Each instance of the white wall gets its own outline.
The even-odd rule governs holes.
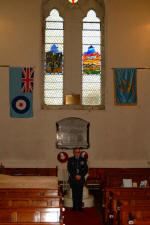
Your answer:
[[[149,89],[150,77],[150,70],[137,70],[137,82],[138,106],[118,106],[114,105],[113,67],[150,67],[150,0],[106,0],[106,30],[105,43],[106,49],[105,58],[106,72],[105,76],[106,94],[105,98],[106,102],[106,110],[100,110],[91,111],[83,110],[42,110],[40,94],[41,92],[40,80],[41,40],[41,4],[40,0],[0,0],[0,65],[25,66],[35,66],[34,112],[34,117],[29,119],[16,119],[9,116],[9,69],[0,67],[0,75],[1,79],[0,86],[0,109],[0,160],[8,167],[55,167],[57,163],[57,155],[59,151],[55,148],[56,134],[56,122],[66,117],[79,117],[90,122],[90,134],[89,167],[150,167],[150,116],[150,93]]]

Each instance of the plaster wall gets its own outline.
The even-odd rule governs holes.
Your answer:
[[[114,95],[113,72],[112,68],[117,67],[130,67],[143,68],[150,67],[150,12],[150,0],[106,0],[105,5],[105,105],[105,110],[43,110],[41,107],[41,87],[40,83],[41,69],[41,0],[0,0],[0,65],[23,66],[35,66],[34,117],[29,119],[19,119],[11,118],[9,114],[9,67],[0,67],[0,78],[1,76],[0,88],[0,159],[6,167],[56,167],[57,163],[57,155],[59,151],[55,148],[56,136],[56,122],[66,117],[79,117],[90,122],[90,147],[88,150],[90,167],[150,167],[150,101],[150,91],[149,87],[150,79],[150,69],[137,69],[137,88],[138,102],[137,106],[118,106],[114,105]],[[74,93],[78,87],[79,78],[75,81],[75,76],[80,68],[74,71],[71,67],[73,64],[72,59],[68,57],[65,65],[66,71],[70,71],[70,77],[67,81],[66,86],[66,90],[71,87]],[[80,40],[76,41],[76,36],[80,33],[80,28],[76,35],[72,30],[72,38],[71,42],[81,44]],[[75,57],[79,56],[77,51]],[[69,155],[72,151],[68,151]],[[73,45],[72,49],[76,48]]]

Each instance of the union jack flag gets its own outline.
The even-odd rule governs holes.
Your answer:
[[[33,92],[34,75],[34,71],[33,68],[27,67],[25,68],[23,68],[22,71],[21,87],[21,92],[27,92],[25,93]]]

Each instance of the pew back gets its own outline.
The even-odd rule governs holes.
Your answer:
[[[132,213],[133,217],[137,219],[137,221],[141,220],[150,221],[150,188],[105,188],[106,209],[105,212],[105,221],[107,221],[110,213],[109,209],[110,207],[114,217],[114,221],[119,219],[118,218],[118,209],[119,211],[119,217],[120,224],[126,224],[129,219],[129,213],[133,212]],[[118,201],[120,207],[118,208]],[[111,207],[110,206],[111,203]]]
[[[29,223],[35,224],[40,223],[40,225],[43,225],[43,223],[46,223],[51,225],[56,224],[62,225],[63,223],[63,216],[62,197],[60,194],[58,189],[36,188],[0,188],[0,224],[4,224],[6,225],[6,223],[13,225],[17,224],[17,225],[26,223],[29,225]]]

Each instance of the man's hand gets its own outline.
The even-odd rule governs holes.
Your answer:
[[[76,180],[80,180],[81,178],[81,176],[80,175],[76,175],[75,178]]]

